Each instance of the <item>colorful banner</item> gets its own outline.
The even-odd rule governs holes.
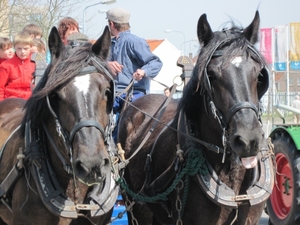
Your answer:
[[[286,71],[287,68],[286,64],[287,52],[287,41],[286,26],[278,26],[274,28],[274,43],[275,59],[274,66],[275,70],[280,71]]]
[[[300,22],[296,22],[298,23],[292,23],[288,24],[290,25],[290,69],[293,70],[300,70]]]
[[[260,31],[260,51],[262,55],[263,55],[265,59],[268,64],[272,64],[272,28],[261,28]]]

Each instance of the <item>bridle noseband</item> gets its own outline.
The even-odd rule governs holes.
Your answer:
[[[107,137],[107,136],[106,132],[100,124],[94,120],[85,120],[87,121],[82,121],[76,124],[71,131],[69,137],[70,142],[72,143],[75,135],[78,131],[84,127],[94,127],[98,129],[101,133],[105,141]]]

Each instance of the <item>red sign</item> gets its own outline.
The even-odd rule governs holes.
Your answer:
[[[260,31],[260,51],[262,55],[263,55],[265,59],[268,64],[272,64],[272,28],[261,28]]]

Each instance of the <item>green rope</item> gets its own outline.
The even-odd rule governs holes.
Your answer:
[[[184,209],[185,211],[185,206],[187,198],[189,187],[190,176],[186,176],[185,182],[185,186],[182,198],[182,208],[180,212],[180,216],[182,217],[183,215]]]
[[[197,149],[191,149],[188,155],[188,157],[186,165],[183,169],[178,175],[171,185],[165,192],[157,194],[156,196],[151,197],[145,196],[135,193],[131,190],[130,190],[128,186],[125,182],[123,178],[121,178],[116,182],[120,184],[120,185],[123,190],[124,190],[137,201],[147,202],[151,203],[156,202],[160,200],[166,201],[168,196],[175,188],[184,175],[193,176],[199,173],[203,175],[207,174],[208,170],[205,163],[205,159],[201,150]],[[184,195],[185,195],[185,201],[187,196],[187,191]]]

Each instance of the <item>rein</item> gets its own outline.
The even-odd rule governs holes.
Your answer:
[[[223,153],[224,151],[224,149],[220,147],[215,145],[201,140],[179,130],[170,126],[170,123],[165,123],[161,122],[158,118],[156,118],[144,111],[134,105],[130,102],[128,102],[129,105],[137,110],[147,116],[153,120],[154,120],[158,123],[162,124],[165,127],[172,130],[189,139],[206,147],[207,149],[216,153]]]
[[[127,165],[132,158],[140,151],[151,135],[164,113],[172,97],[172,96],[176,89],[176,85],[175,83],[171,91],[170,95],[162,104],[154,114],[158,114],[158,115],[155,120],[153,124],[142,141],[138,147],[130,157],[130,158],[125,160],[125,164]],[[118,146],[120,146],[119,143]],[[152,116],[151,118],[153,118]]]

